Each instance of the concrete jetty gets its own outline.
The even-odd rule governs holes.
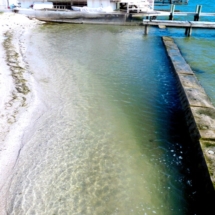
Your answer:
[[[190,67],[186,62],[182,56],[177,46],[174,42],[172,38],[168,37],[163,37],[163,41],[177,76],[179,85],[180,96],[185,115],[186,120],[189,131],[192,141],[193,147],[198,149],[197,157],[198,156],[201,163],[196,163],[199,171],[204,173],[201,177],[205,178],[209,176],[213,186],[215,189],[215,108],[194,73]],[[206,189],[212,185],[206,184],[208,180],[202,181],[202,187]]]

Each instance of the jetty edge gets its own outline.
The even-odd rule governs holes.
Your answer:
[[[210,99],[194,73],[181,54],[179,49],[172,38],[163,36],[162,38],[168,55],[171,61],[178,79],[178,83],[180,98],[185,115],[185,118],[188,128],[194,150],[193,153],[196,153],[197,160],[200,161],[196,164],[198,171],[197,175],[201,180],[202,189],[207,189],[214,198],[215,184],[215,108],[212,103]],[[210,191],[212,187],[212,191]]]
[[[215,29],[215,22],[192,21],[178,21],[160,20],[143,20],[144,32],[145,35],[147,35],[149,31],[148,27],[151,26],[155,26],[159,27],[160,26],[164,26],[168,28],[184,28],[185,30],[185,35],[189,37],[190,37],[192,33],[192,29]]]

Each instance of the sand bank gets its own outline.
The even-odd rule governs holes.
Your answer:
[[[31,20],[22,15],[11,13],[0,14],[0,215],[5,215],[4,206],[6,203],[6,194],[10,183],[10,179],[13,175],[12,172],[17,160],[22,147],[25,144],[22,140],[24,133],[30,124],[42,113],[37,110],[40,105],[37,92],[34,88],[35,82],[31,74],[31,71],[24,57],[25,53],[25,40],[30,32],[31,29],[42,23],[36,20]],[[39,113],[35,115],[36,111]]]

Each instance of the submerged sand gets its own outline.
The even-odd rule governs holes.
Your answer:
[[[12,13],[4,13],[0,15],[0,214],[2,215],[6,214],[5,209],[7,189],[9,186],[12,175],[13,169],[19,156],[20,151],[24,144],[23,137],[24,133],[29,126],[39,115],[42,111],[38,111],[39,105],[38,93],[34,88],[35,82],[32,76],[32,72],[25,59],[25,40],[28,36],[31,29],[42,23],[37,20],[31,20],[23,15]]]

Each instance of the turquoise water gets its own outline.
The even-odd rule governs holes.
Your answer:
[[[191,38],[187,39],[179,39],[177,38],[175,39],[179,46],[185,58],[192,68],[207,93],[211,99],[213,104],[215,105],[215,87],[214,83],[215,73],[215,64],[214,59],[215,55],[214,53],[215,43],[213,38],[215,34],[211,35],[211,31],[206,32],[205,30],[205,34],[207,34],[204,38],[195,36]]]
[[[24,56],[29,65],[36,83],[40,99],[44,107],[44,111],[32,125],[32,131],[26,131],[23,137],[24,146],[20,152],[20,156],[15,168],[7,198],[7,213],[17,215],[28,215],[37,214],[42,215],[67,214],[71,215],[114,214],[126,215],[135,214],[149,215],[154,214],[164,215],[207,214],[208,207],[203,196],[199,195],[198,176],[194,174],[196,165],[192,156],[192,150],[178,95],[177,84],[172,67],[169,61],[160,36],[165,35],[173,36],[185,57],[196,72],[203,85],[210,80],[210,85],[207,90],[213,96],[213,87],[212,79],[208,74],[213,77],[213,43],[211,31],[203,37],[196,32],[192,38],[184,38],[183,32],[172,30],[159,30],[155,28],[150,29],[150,33],[147,37],[143,36],[143,27],[137,27],[79,25],[46,25],[36,28],[25,42],[26,50]],[[196,57],[193,61],[192,55],[194,50]]]
[[[189,3],[186,5],[175,5],[175,10],[177,10],[183,12],[185,11],[190,12],[195,12],[196,10],[196,6],[198,5],[202,5],[202,9],[201,12],[206,13],[214,13],[215,11],[214,1],[212,0],[189,0]],[[193,15],[190,15],[185,17],[181,16],[174,16],[174,20],[188,20],[193,21],[194,19]],[[215,21],[215,18],[210,16],[203,17],[203,16],[199,18],[201,19],[199,20],[204,21]],[[170,10],[170,5],[166,5],[168,6],[160,6],[154,7],[158,10]],[[165,18],[168,19],[168,17]],[[163,18],[158,18],[161,19]]]
[[[215,66],[214,60],[215,54],[214,55],[215,41],[214,43],[215,32],[213,29],[209,30],[197,29],[192,29],[192,36],[189,38],[184,37],[184,29],[169,29],[166,31],[160,31],[160,35],[166,35],[170,36],[174,38],[182,53],[186,60],[195,72],[201,83],[204,88],[214,104],[215,104],[214,84]],[[183,11],[187,11],[191,12],[195,10],[196,5],[202,5],[202,12],[206,12],[215,13],[215,6],[212,0],[206,1],[208,0],[190,0],[188,5],[176,5],[176,9]],[[215,17],[200,17],[200,21],[215,21]],[[193,20],[193,17],[176,17],[175,20],[180,20],[184,19]],[[162,8],[169,8],[167,7],[159,7]]]

